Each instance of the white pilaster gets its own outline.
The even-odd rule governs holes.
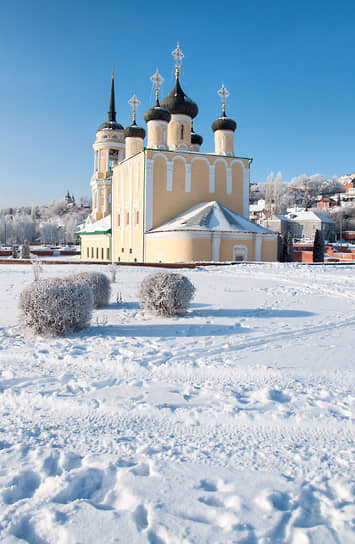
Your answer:
[[[125,225],[126,218],[125,215],[125,199],[124,201],[125,195],[125,182],[126,176],[123,174],[121,177],[121,248],[125,248],[124,247],[124,243]],[[121,249],[119,251],[121,255]]]
[[[212,260],[217,263],[220,259],[220,248],[221,238],[219,233],[214,232],[213,234],[212,232]]]
[[[226,190],[227,194],[232,194],[232,168],[229,164],[226,169]]]
[[[145,221],[144,230],[148,231],[152,228],[153,224],[153,177],[154,161],[151,159],[146,159],[145,192]]]
[[[254,261],[258,261],[257,262],[261,261],[261,254],[262,238],[260,235],[256,234],[255,237],[254,256]]]
[[[166,187],[167,191],[172,191],[173,189],[173,162],[169,161],[167,163],[167,185]]]
[[[243,216],[248,219],[249,219],[249,185],[250,169],[246,167],[243,167]]]
[[[133,173],[132,164],[130,165],[129,176],[129,215],[130,219],[129,228],[129,248],[132,248],[132,238],[133,218]]]
[[[104,212],[107,213],[108,213],[108,188],[106,185],[104,188]]]
[[[185,192],[191,192],[191,165],[190,163],[186,163],[185,166]]]
[[[209,191],[210,193],[214,193],[215,191],[215,165],[213,164],[211,165],[210,163],[209,168]]]

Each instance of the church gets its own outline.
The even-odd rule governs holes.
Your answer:
[[[214,153],[201,152],[203,137],[193,131],[193,120],[198,114],[198,105],[184,93],[180,81],[180,70],[183,54],[179,45],[172,53],[175,59],[175,85],[169,95],[160,101],[160,86],[164,80],[157,70],[151,78],[155,86],[156,102],[144,115],[146,130],[136,124],[136,109],[140,102],[135,95],[128,101],[133,111],[132,124],[125,128],[116,120],[114,78],[112,74],[110,103],[107,121],[99,126],[94,144],[94,172],[91,179],[92,199],[92,212],[79,234],[81,241],[81,260],[100,262],[149,262],[175,263],[179,262],[272,261],[277,260],[277,234],[249,221],[249,191],[251,158],[234,155],[234,134],[238,124],[226,115],[226,100],[229,94],[223,84],[219,92],[222,103],[221,116],[212,123],[215,145]],[[147,133],[147,143],[143,144]]]

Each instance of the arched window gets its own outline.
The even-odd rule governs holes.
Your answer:
[[[181,125],[180,130],[180,139],[183,140],[184,140],[184,125]]]

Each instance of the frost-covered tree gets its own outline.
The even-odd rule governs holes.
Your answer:
[[[24,240],[22,247],[21,255],[22,259],[29,259],[30,257],[30,246],[28,241],[26,240]]]
[[[273,199],[274,203],[273,212],[277,214],[281,214],[281,199],[282,187],[283,181],[282,174],[279,170],[275,178],[273,192]]]
[[[274,178],[274,172],[270,172],[270,173],[267,178],[266,182],[265,193],[265,216],[268,217],[271,215],[272,211],[273,198]]]
[[[82,272],[77,274],[69,276],[68,280],[81,284],[88,284],[92,290],[94,299],[94,304],[96,307],[100,307],[108,305],[109,303],[111,291],[111,286],[109,278],[105,274],[96,272]]]
[[[89,326],[93,307],[93,294],[91,289],[88,284],[81,284],[63,279],[55,278],[53,279],[44,279],[32,283],[25,288],[20,295],[19,306],[19,322],[21,327],[24,331],[28,330],[35,334],[48,335],[63,335],[80,330]]]
[[[139,301],[143,309],[148,312],[154,314],[167,317],[177,315],[185,312],[188,308],[195,291],[195,288],[188,278],[180,274],[159,272],[148,276],[142,281],[138,295]]]

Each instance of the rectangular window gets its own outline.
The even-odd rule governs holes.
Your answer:
[[[130,214],[128,211],[126,214],[126,225],[129,225],[130,223]]]
[[[120,225],[120,214],[117,214],[117,226],[119,229]]]
[[[94,249],[95,248],[91,247],[91,257],[93,260],[94,256]]]
[[[101,248],[101,259],[104,260],[104,248]]]
[[[107,260],[109,260],[110,256],[110,251],[108,247],[107,249]]]
[[[139,212],[137,209],[136,214],[136,224],[138,227],[139,223]]]
[[[87,247],[87,258],[89,258],[89,247]]]
[[[96,258],[98,261],[99,255],[99,249],[97,246],[96,251]]]
[[[132,248],[130,248],[129,253],[132,254]]]
[[[122,248],[121,250],[122,254],[124,252],[124,248]]]

